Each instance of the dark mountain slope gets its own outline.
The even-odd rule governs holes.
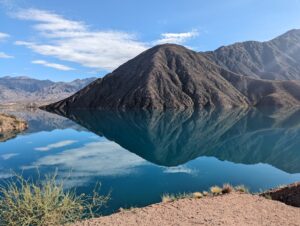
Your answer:
[[[114,71],[103,78],[96,81],[69,98],[46,107],[47,110],[56,109],[116,109],[167,109],[171,108],[176,109],[181,109],[192,108],[196,109],[208,107],[216,108],[214,107],[228,108],[239,106],[254,106],[269,105],[283,107],[300,106],[300,83],[291,81],[284,82],[253,79],[245,76],[241,76],[218,66],[202,55],[178,45],[167,44],[154,47],[144,52],[138,56],[124,64]]]
[[[148,50],[121,66],[112,73],[93,83],[73,96],[52,106],[55,108],[87,108],[110,109],[126,109],[137,108],[146,109],[185,108],[209,106],[215,106],[230,107],[240,105],[247,105],[246,98],[242,95],[229,83],[219,74],[219,68],[209,63],[206,59],[194,52],[180,46],[174,45],[161,45]]]
[[[255,78],[275,80],[300,80],[300,30],[292,30],[276,38],[266,42],[249,41],[221,47],[214,51],[203,53],[200,55],[206,56],[209,60],[213,61],[218,65],[225,69],[229,70],[238,74]]]
[[[254,109],[235,108],[230,110],[196,111],[123,111],[119,112],[101,111],[74,110],[68,112],[56,111],[57,114],[67,117],[72,120],[91,131],[97,134],[117,143],[128,150],[155,164],[166,166],[177,166],[185,163],[200,156],[212,156],[222,160],[238,163],[249,164],[266,163],[285,171],[289,173],[300,173],[300,154],[299,150],[300,140],[300,111],[277,112],[271,115],[262,113]]]

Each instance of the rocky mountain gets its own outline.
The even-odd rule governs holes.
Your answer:
[[[66,99],[45,107],[49,110],[58,109],[161,109],[183,109],[190,108],[197,109],[222,107],[220,108],[245,107],[253,106],[258,107],[265,107],[288,108],[296,106],[300,106],[300,81],[283,81],[260,79],[261,75],[255,77],[245,73],[242,76],[240,71],[236,70],[236,72],[216,61],[211,53],[198,53],[181,46],[172,44],[167,44],[154,47],[144,52],[133,59],[122,65],[114,71],[103,78],[95,81],[74,95]],[[284,40],[288,37],[297,32],[292,31],[271,41],[273,43],[281,43],[282,56],[284,49]],[[268,61],[264,61],[265,66],[264,70],[272,74],[271,66],[267,66]],[[297,70],[297,65],[290,64],[290,71]],[[269,58],[279,62],[279,57],[271,55]],[[295,56],[295,62],[297,55],[297,51],[292,53],[290,50],[289,56]],[[235,57],[227,55],[228,60]],[[293,45],[297,48],[297,39]],[[286,46],[291,46],[291,41]],[[266,54],[263,50],[262,55]]]
[[[71,82],[55,82],[48,80],[40,80],[34,79],[27,77],[11,77],[7,76],[0,78],[0,105],[3,104],[38,104],[36,105],[51,103],[65,98],[73,94],[87,85],[97,78],[78,79]]]
[[[207,56],[212,61],[223,68],[229,70],[238,74],[255,78],[275,80],[300,80],[300,29],[298,30],[292,30],[276,38],[266,42],[249,41],[221,47],[214,51],[203,53],[200,54]]]
[[[65,112],[57,110],[57,114],[67,117],[80,125],[97,134],[117,143],[121,146],[130,151],[155,164],[165,166],[178,166],[201,156],[208,156],[215,157],[221,160],[238,163],[249,164],[267,163],[288,173],[300,173],[300,165],[296,163],[300,162],[300,154],[299,150],[300,140],[300,109],[295,109],[282,112],[276,112],[271,114],[262,112],[255,109],[235,108],[230,110],[221,109],[217,110],[211,110],[193,111],[189,109],[182,111],[115,111],[111,112],[92,110],[74,110]]]

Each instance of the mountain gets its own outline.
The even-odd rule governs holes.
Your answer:
[[[0,78],[0,105],[3,104],[37,104],[37,105],[49,103],[63,99],[73,94],[87,85],[97,78],[78,79],[71,82],[55,82],[48,80],[40,80],[34,79],[27,77],[11,77],[7,76]]]
[[[204,53],[200,53],[223,68],[229,70],[238,74],[255,78],[275,80],[300,80],[300,29],[298,30],[292,30],[276,38],[266,42],[249,41],[221,47],[214,51]]]
[[[190,161],[201,156],[208,156],[215,157],[221,160],[237,163],[250,164],[266,163],[289,173],[300,173],[300,154],[299,150],[300,140],[300,109],[277,112],[270,114],[261,112],[255,109],[235,108],[230,110],[221,109],[215,110],[190,111],[189,109],[182,111],[115,111],[111,112],[94,110],[74,110],[65,112],[57,110],[57,114],[67,117],[80,125],[97,134],[117,143],[127,150],[140,156],[144,159],[158,165],[167,166],[178,166]]]
[[[241,75],[219,65],[207,56],[207,53],[198,53],[181,46],[173,44],[166,44],[154,47],[144,52],[121,66],[114,71],[103,78],[97,80],[75,94],[66,99],[50,105],[44,108],[49,110],[58,109],[107,109],[111,110],[120,109],[184,109],[188,108],[201,109],[209,107],[214,108],[220,107],[224,108],[257,106],[258,107],[265,107],[288,108],[296,106],[300,106],[300,81],[283,81],[256,79],[249,76]]]

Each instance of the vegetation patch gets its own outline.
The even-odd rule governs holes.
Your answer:
[[[106,204],[109,199],[109,195],[103,196],[99,194],[100,188],[100,184],[96,185],[93,194],[89,196],[84,194],[76,195],[76,191],[65,191],[63,188],[63,181],[57,181],[56,175],[52,176],[48,176],[43,180],[38,180],[37,182],[33,182],[33,180],[26,180],[21,176],[17,175],[4,185],[0,187],[0,225],[6,225],[10,226],[17,225],[43,226],[54,225],[63,225],[77,221],[82,219],[86,219],[92,217],[97,217],[96,213],[98,214],[101,207]]]
[[[249,192],[248,188],[243,185],[239,185],[235,187],[234,186],[235,191],[245,193],[249,193]]]
[[[217,186],[214,186],[210,188],[210,191],[212,195],[217,195],[222,194],[222,188],[221,188]]]

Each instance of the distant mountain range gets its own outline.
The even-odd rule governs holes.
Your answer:
[[[300,78],[300,30],[292,30],[268,42],[246,42],[220,48],[212,52],[199,53],[178,45],[168,44],[156,46],[142,53],[133,59],[127,62],[108,75],[95,81],[77,93],[70,97],[46,107],[47,110],[59,109],[63,110],[70,109],[164,109],[184,109],[189,108],[196,109],[221,107],[225,108],[254,106],[260,108],[265,107],[288,108],[300,105],[300,81],[293,81]]]
[[[223,68],[238,74],[258,79],[281,80],[300,80],[300,30],[295,30],[288,31],[288,32],[272,40],[265,42],[250,41],[238,43],[232,45],[221,47],[216,50],[211,52],[199,53],[205,55],[211,60]]]
[[[34,79],[27,77],[13,77],[7,76],[5,77],[0,77],[0,105],[14,104],[23,105],[38,105],[51,103],[65,98],[73,94],[87,85],[97,78],[78,79],[71,82],[55,82],[48,80],[40,80]]]

